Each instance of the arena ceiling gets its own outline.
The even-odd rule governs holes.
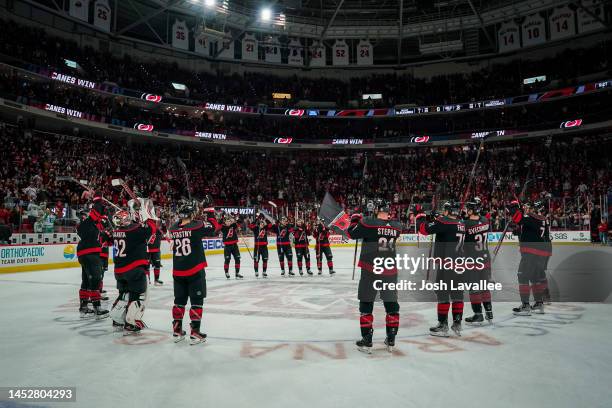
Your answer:
[[[495,25],[513,18],[518,18],[567,4],[569,0],[109,0],[114,13],[112,30],[114,34],[164,45],[168,44],[170,29],[175,19],[182,19],[192,31],[204,29],[220,34],[225,33],[238,41],[246,32],[276,35],[282,38],[301,38],[304,45],[309,45],[313,40],[330,41],[337,39],[369,39],[376,49],[377,63],[388,64],[404,63],[406,56],[418,54],[419,41],[432,42],[462,39],[471,35],[473,45],[471,53],[467,44],[466,56],[496,51]],[[31,3],[45,4],[48,8],[62,8],[60,0],[22,0]],[[261,11],[266,8],[272,13],[269,20],[262,19]]]

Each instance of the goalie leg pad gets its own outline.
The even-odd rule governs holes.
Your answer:
[[[144,294],[139,294],[140,299],[136,300],[131,300],[127,306],[127,310],[125,318],[125,322],[132,325],[140,327],[144,327],[144,323],[142,321],[145,309]],[[133,298],[132,293],[130,298]]]
[[[127,297],[127,293],[120,293],[118,297],[113,304],[110,312],[110,316],[113,321],[122,325],[125,324],[125,321],[128,303],[126,299]]]

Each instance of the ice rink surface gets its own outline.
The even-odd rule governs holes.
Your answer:
[[[77,403],[18,404],[0,401],[0,406],[133,407],[380,407],[611,407],[612,396],[611,305],[607,303],[553,303],[544,315],[517,318],[510,313],[519,300],[494,303],[495,324],[476,328],[464,327],[463,336],[442,339],[428,336],[428,329],[436,320],[434,302],[401,301],[401,324],[395,353],[391,354],[384,349],[384,312],[380,303],[375,308],[375,352],[368,357],[355,349],[354,342],[359,337],[357,283],[351,280],[353,252],[352,248],[334,248],[336,276],[330,277],[325,266],[323,276],[280,278],[276,251],[270,251],[270,279],[255,279],[248,253],[242,253],[244,281],[224,279],[221,255],[208,256],[208,296],[204,306],[203,331],[208,333],[208,343],[192,346],[185,342],[174,344],[171,337],[172,280],[170,274],[171,260],[163,260],[162,287],[151,287],[145,318],[148,328],[142,335],[125,337],[111,331],[110,320],[80,320],[77,310],[77,293],[80,282],[80,268],[0,275],[0,386],[76,386]],[[497,271],[498,280],[514,284],[518,257],[515,247],[503,247],[501,254],[506,266]],[[106,274],[105,283],[112,301],[116,294],[113,273]],[[472,313],[466,301],[465,315]],[[589,248],[574,248],[577,253]]]

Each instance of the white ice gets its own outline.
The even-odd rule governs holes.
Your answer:
[[[149,328],[140,336],[124,337],[111,332],[110,320],[80,320],[77,311],[77,293],[80,282],[79,268],[0,275],[0,386],[77,386],[77,403],[50,403],[46,406],[89,407],[309,407],[514,407],[610,407],[612,403],[611,379],[612,353],[609,340],[612,329],[609,304],[552,304],[545,315],[515,318],[510,311],[514,303],[495,303],[496,324],[479,328],[466,328],[461,338],[438,339],[428,336],[428,329],[436,320],[434,303],[401,302],[401,325],[395,354],[384,351],[384,311],[378,303],[375,310],[375,352],[369,357],[356,350],[353,343],[359,336],[356,283],[351,280],[353,249],[337,247],[334,251],[337,276],[329,277],[325,266],[323,276],[280,278],[276,253],[270,252],[270,278],[255,280],[249,255],[242,253],[244,281],[226,280],[222,271],[222,255],[209,256],[208,291],[204,312],[204,331],[208,333],[208,342],[202,345],[174,344],[171,339],[172,283],[169,260],[163,260],[162,287],[151,287],[145,320]],[[108,272],[104,281],[112,300],[115,294],[113,274]]]

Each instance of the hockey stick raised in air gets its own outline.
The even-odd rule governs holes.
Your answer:
[[[368,159],[367,152],[365,152],[364,155],[365,156],[364,165],[362,173],[361,186],[362,200],[363,200],[365,192],[365,183],[367,168],[367,163]],[[357,256],[359,240],[357,238],[355,241],[354,256],[353,263],[352,280],[355,280],[355,275],[357,260]]]
[[[87,180],[78,180],[73,177],[69,176],[59,176],[55,179],[58,181],[64,181],[73,182],[80,185],[82,187],[91,195],[93,196],[94,192],[92,188],[88,186],[88,184]],[[102,200],[117,210],[121,210],[121,208],[107,199],[103,197],[102,196]]]
[[[471,187],[475,176],[475,173],[480,156],[484,146],[484,142],[486,137],[482,137],[479,146],[477,154],[471,171],[467,186],[462,197],[460,205],[460,210],[463,210],[466,201]]]
[[[181,158],[177,156],[176,159],[178,165],[181,169],[183,172],[185,180],[188,198],[191,200],[191,191],[190,187],[189,178],[187,167],[186,165]]]
[[[111,183],[113,187],[114,186],[121,186],[132,199],[137,200],[139,199],[136,195],[127,184],[124,180],[120,179],[112,179]]]
[[[508,230],[511,222],[507,220],[505,227],[499,240],[494,250],[493,259],[492,257],[491,264],[495,262],[497,256],[505,237]],[[525,181],[522,188],[520,195],[516,197],[519,202],[523,197],[526,191],[528,184],[532,181],[530,177],[531,175],[531,167],[530,167]]]

